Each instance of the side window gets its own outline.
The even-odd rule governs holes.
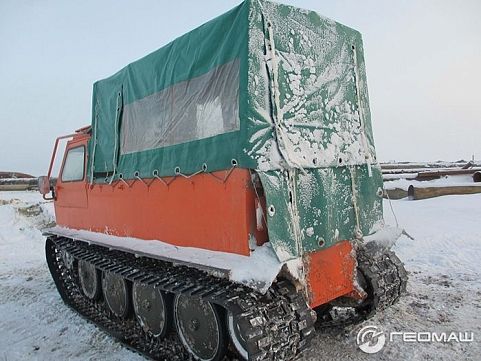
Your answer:
[[[79,181],[83,180],[84,176],[84,167],[85,163],[84,161],[85,153],[85,149],[84,145],[79,147],[73,148],[68,151],[63,168],[61,178],[63,182],[75,181]]]
[[[122,113],[120,146],[122,155],[190,142],[215,136],[240,129],[239,112],[239,82],[240,62],[238,58],[219,66],[202,75],[172,85],[160,91],[126,105]]]

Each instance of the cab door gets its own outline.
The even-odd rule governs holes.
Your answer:
[[[86,157],[87,151],[85,142],[68,142],[61,170],[55,188],[55,198],[56,206],[60,207],[83,208],[87,208],[88,204],[87,199],[86,163]]]

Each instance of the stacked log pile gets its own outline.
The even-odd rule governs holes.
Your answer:
[[[431,164],[413,163],[404,163],[382,164],[382,170],[384,181],[387,182],[402,179],[414,182],[407,189],[397,188],[385,189],[385,198],[396,199],[408,198],[414,200],[423,199],[447,195],[453,195],[481,193],[481,164],[473,162],[464,163],[460,162],[456,163],[440,163]],[[459,176],[466,175],[472,176],[473,184],[459,185],[452,185],[430,187],[422,186],[416,186],[421,181],[429,181],[450,176]]]

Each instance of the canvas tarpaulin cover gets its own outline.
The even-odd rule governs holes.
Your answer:
[[[265,170],[279,169],[282,161],[304,168],[367,163],[364,155],[374,156],[361,38],[358,32],[310,11],[264,1],[249,0],[223,15],[180,37],[164,47],[129,65],[111,77],[95,83],[93,94],[93,136],[91,153],[94,173],[122,173],[125,179],[133,178],[134,172],[139,171],[142,177],[149,177],[156,168],[161,175],[173,175],[177,165],[185,173],[197,172],[205,162],[211,171],[229,168],[232,159],[236,159],[241,167]]]
[[[158,50],[126,67],[111,77],[95,83],[93,92],[92,137],[89,146],[89,175],[94,182],[103,182],[118,179],[120,173],[126,179],[151,177],[154,171],[161,176],[172,176],[177,171],[191,175],[207,166],[208,171],[230,169],[234,158],[238,167],[256,169],[261,176],[269,203],[278,205],[279,224],[270,218],[269,236],[281,258],[290,259],[308,251],[330,246],[339,239],[352,239],[356,232],[369,233],[382,216],[381,200],[376,191],[382,184],[373,143],[361,36],[357,31],[307,10],[261,0],[246,0],[237,7],[184,35]],[[289,192],[296,193],[295,207]],[[302,225],[295,218],[303,218]]]
[[[95,83],[93,94],[93,135],[90,147],[91,160],[90,169],[97,181],[104,181],[105,175],[120,174],[130,180],[138,170],[141,177],[151,177],[154,169],[158,170],[160,175],[172,175],[176,166],[186,173],[192,173],[199,170],[204,163],[214,170],[228,167],[238,152],[241,140],[239,136],[240,110],[246,108],[238,105],[246,100],[240,89],[246,88],[247,16],[248,6],[243,4],[229,12],[180,37],[162,48],[129,65],[111,77]],[[212,122],[208,122],[208,114],[213,115]]]

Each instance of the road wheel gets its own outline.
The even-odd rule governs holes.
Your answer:
[[[133,284],[132,294],[133,306],[135,314],[140,324],[145,331],[152,334],[153,336],[163,338],[170,328],[170,319],[169,315],[171,310],[168,306],[168,297],[158,289],[151,286],[138,283]]]
[[[193,298],[183,295],[177,295],[174,300],[174,315],[176,326],[179,337],[187,351],[192,355],[195,360],[204,361],[219,361],[224,357],[226,350],[226,332],[223,318],[217,307],[209,302],[201,300],[200,298]]]
[[[78,263],[78,273],[80,285],[83,292],[86,297],[92,300],[98,300],[101,294],[101,282],[100,271],[96,269],[94,265],[88,262],[81,260]]]
[[[235,349],[243,360],[248,360],[247,344],[242,331],[238,322],[235,316],[229,313],[227,317],[227,326],[230,338]]]
[[[102,286],[104,297],[108,307],[117,317],[121,318],[125,318],[128,316],[130,309],[130,291],[129,286],[127,281],[120,276],[113,273],[105,272],[104,271],[102,281]]]

